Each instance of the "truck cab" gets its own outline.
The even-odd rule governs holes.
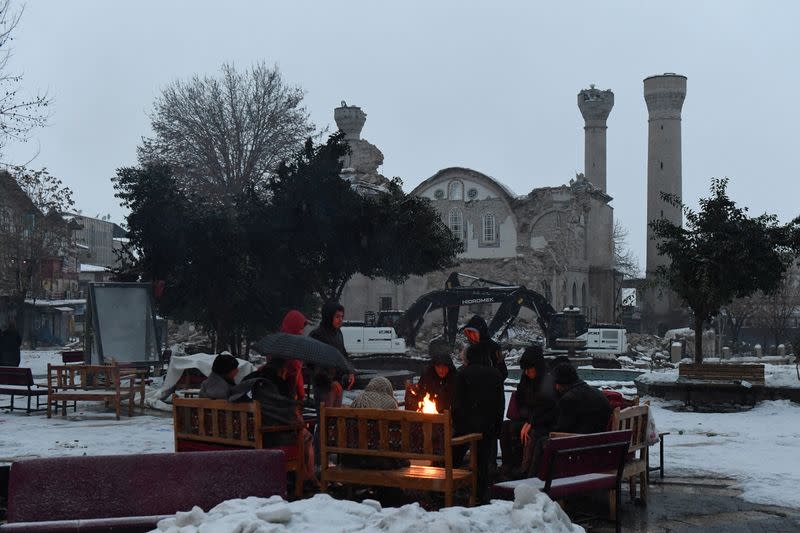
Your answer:
[[[346,350],[351,354],[406,354],[406,340],[399,336],[394,326],[395,319],[403,314],[399,311],[381,311],[377,316],[373,313],[367,311],[364,321],[345,321],[341,328]]]

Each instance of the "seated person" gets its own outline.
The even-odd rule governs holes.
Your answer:
[[[555,432],[586,434],[606,431],[612,411],[609,401],[602,392],[579,379],[576,370],[571,364],[563,363],[553,369],[555,387],[558,397],[558,418],[553,428]]]
[[[429,346],[431,361],[422,374],[414,390],[414,394],[406,397],[405,409],[416,411],[425,395],[429,394],[431,399],[436,403],[437,412],[451,411],[454,394],[455,385],[456,369],[451,357],[449,345],[445,341],[439,342],[433,340]]]
[[[508,412],[509,419],[503,422],[500,439],[503,463],[502,468],[505,474],[514,478],[527,476],[533,455],[531,448],[538,439],[547,438],[557,416],[556,401],[550,380],[547,378],[546,365],[541,346],[531,346],[525,350],[519,362],[522,372],[521,377]]]
[[[230,354],[225,353],[217,355],[212,365],[212,372],[201,384],[199,395],[201,398],[218,399],[228,399],[235,384],[235,378],[238,372],[238,360]]]
[[[245,377],[237,388],[241,390],[229,397],[230,401],[255,400],[260,402],[262,422],[265,426],[302,425],[303,421],[299,411],[296,396],[295,382],[289,380],[289,365],[286,359],[275,357],[271,357],[266,365]],[[304,427],[303,434],[306,481],[315,482],[314,473],[314,457],[311,433]],[[282,432],[265,434],[266,443],[267,447],[288,446],[294,444],[297,438],[295,431]]]
[[[364,408],[398,410],[398,404],[394,397],[394,391],[391,382],[385,377],[379,376],[372,379],[362,393],[354,400],[350,407],[355,408]],[[409,465],[408,461],[381,457],[370,457],[355,455],[342,455],[341,464],[346,467],[372,469],[393,469]]]

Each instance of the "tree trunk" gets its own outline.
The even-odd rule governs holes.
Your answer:
[[[699,364],[703,362],[702,340],[703,326],[703,320],[701,316],[696,313],[694,319],[695,343],[695,362]]]

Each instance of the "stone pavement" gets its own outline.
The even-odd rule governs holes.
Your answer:
[[[719,533],[771,532],[800,532],[800,510],[774,506],[749,503],[741,499],[740,492],[731,479],[690,478],[666,478],[662,481],[651,484],[647,507],[631,503],[626,482],[623,486],[622,527],[623,532],[662,533],[702,532]],[[572,518],[592,533],[614,532],[613,523],[605,520],[593,520],[583,523],[578,515],[573,516],[569,503],[566,509]],[[607,503],[598,501],[589,504],[593,511],[602,516],[607,516]],[[586,502],[574,502],[584,509]]]

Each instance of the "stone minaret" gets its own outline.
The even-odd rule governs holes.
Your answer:
[[[661,192],[671,193],[682,199],[681,126],[681,112],[686,93],[687,78],[681,75],[668,73],[644,78],[644,96],[649,114],[647,184],[647,222],[664,217],[677,225],[682,225],[682,213],[680,208],[671,205],[661,199]],[[648,279],[658,267],[666,263],[667,259],[659,255],[656,249],[656,241],[652,240],[652,232],[648,224],[647,233],[647,246],[646,271]]]
[[[606,167],[606,133],[607,127],[606,122],[614,103],[614,93],[610,90],[600,91],[591,84],[589,89],[580,90],[577,100],[579,108],[585,121],[585,163],[584,172],[588,181],[604,192],[607,192]]]

